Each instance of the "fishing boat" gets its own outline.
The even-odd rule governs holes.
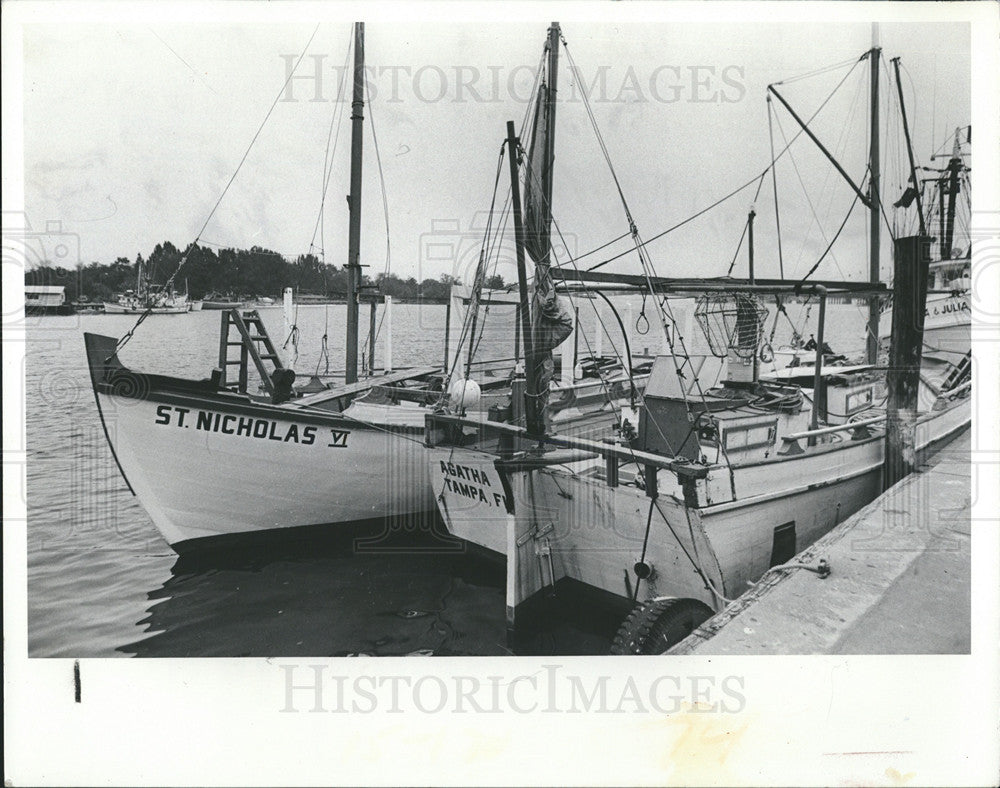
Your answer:
[[[919,231],[925,233],[936,226],[937,234],[932,240],[929,286],[924,323],[924,354],[938,357],[964,355],[971,349],[971,240],[970,235],[971,189],[969,180],[971,169],[967,163],[971,126],[954,130],[951,153],[944,168],[923,167],[923,172],[931,175],[919,179],[919,186],[911,184],[895,204],[896,208],[906,208],[915,204]],[[883,325],[891,324],[892,306],[890,302],[883,314]],[[889,337],[884,331],[879,337],[886,341]]]
[[[929,239],[931,260],[924,320],[924,357],[959,363],[971,350],[971,296],[970,177],[971,169],[967,162],[972,127],[955,128],[947,164],[944,168],[922,167],[919,172],[931,173],[929,177],[919,177],[916,168],[907,188],[892,207],[903,210],[915,208],[911,215],[904,215],[898,228],[925,234],[932,228],[937,229],[937,235]],[[803,337],[797,335],[794,344],[775,349],[779,367],[810,363],[811,348]],[[890,298],[883,303],[879,325],[879,341],[883,354],[888,352],[893,309]],[[893,218],[900,217],[898,209]]]
[[[425,415],[447,403],[482,421],[501,410],[498,403],[511,386],[523,388],[523,371],[512,380],[487,365],[461,363],[466,348],[476,346],[475,308],[465,315],[461,339],[445,351],[445,367],[425,366],[374,374],[375,331],[370,331],[367,378],[359,379],[358,307],[363,300],[371,304],[374,330],[376,305],[382,298],[361,293],[360,247],[364,86],[364,26],[355,25],[353,101],[345,377],[336,383],[312,380],[305,386],[295,387],[295,372],[284,363],[256,310],[222,309],[218,363],[201,381],[147,373],[127,367],[120,358],[123,341],[108,336],[84,334],[92,383],[104,431],[121,474],[167,542],[178,552],[202,550],[237,536],[289,536],[292,530],[334,526],[342,530],[384,529],[388,517],[418,517],[435,512],[424,443]],[[582,359],[579,377],[575,356],[554,388],[562,404],[553,417],[565,432],[598,439],[610,433],[621,404],[633,400],[644,373],[631,359],[626,370],[608,358]],[[475,286],[455,297],[460,305],[473,301],[479,309],[504,298],[483,289],[479,273]]]
[[[184,314],[190,311],[190,306],[185,297],[170,295],[152,298],[128,289],[113,302],[104,302],[103,311],[108,314],[131,314],[136,315],[145,313],[157,315],[168,314]]]
[[[104,302],[103,311],[107,314],[149,314],[158,315],[169,314],[174,315],[187,313],[191,307],[187,293],[180,294],[175,292],[172,287],[155,290],[151,285],[148,277],[144,277],[144,263],[140,260],[137,266],[137,284],[135,290],[128,289],[112,302]]]
[[[522,313],[530,313],[539,341],[530,351],[523,421],[507,417],[475,422],[456,413],[428,414],[425,433],[435,498],[449,533],[507,562],[506,607],[509,630],[516,634],[550,595],[577,589],[629,612],[615,638],[612,653],[660,653],[773,569],[792,567],[796,555],[907,472],[924,452],[934,451],[970,424],[971,371],[967,365],[921,365],[922,331],[929,265],[927,237],[894,238],[895,275],[889,375],[878,365],[876,343],[868,341],[869,360],[853,365],[825,365],[824,337],[827,298],[864,297],[870,301],[871,337],[878,337],[879,303],[887,297],[875,257],[872,280],[860,283],[765,280],[754,277],[751,233],[748,279],[675,279],[657,276],[633,225],[640,274],[618,274],[547,267],[548,256],[530,252],[527,232],[518,232],[518,255],[527,247],[536,265],[534,302],[523,299]],[[544,323],[556,311],[544,284],[551,277],[578,283],[636,289],[657,304],[671,351],[658,357],[635,410],[612,440],[596,441],[559,434],[542,417],[545,387],[530,375],[543,377],[550,351]],[[820,305],[812,364],[771,380],[760,375],[768,301],[810,294]],[[693,353],[670,305],[675,298],[695,299],[697,324],[708,353]],[[513,155],[532,163],[509,123],[507,141]],[[515,226],[520,228],[517,173],[511,173]],[[877,184],[871,182],[867,204],[878,214]],[[873,73],[878,74],[878,49],[870,53]],[[831,567],[801,566],[822,575]],[[529,162],[525,179],[529,189],[534,176]]]

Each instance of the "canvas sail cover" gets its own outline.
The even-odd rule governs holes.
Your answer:
[[[536,424],[544,424],[549,387],[554,373],[552,350],[569,337],[573,330],[573,317],[561,299],[556,296],[550,270],[550,255],[552,158],[550,103],[548,88],[543,84],[539,89],[528,153],[525,178],[525,248],[535,264],[534,287],[531,312],[533,369],[536,386],[533,395]]]

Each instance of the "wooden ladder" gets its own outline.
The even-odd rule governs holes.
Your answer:
[[[239,365],[237,389],[239,393],[247,393],[249,362],[251,358],[260,376],[262,384],[268,394],[274,395],[274,386],[271,376],[275,370],[283,369],[283,365],[258,312],[253,310],[241,314],[238,309],[223,310],[220,337],[219,366],[221,371],[219,387],[227,387],[227,371],[230,366]],[[230,347],[240,347],[239,359],[229,359]],[[237,329],[238,341],[231,340],[231,329],[234,325]],[[274,369],[269,373],[265,366],[264,361],[271,361]],[[258,343],[262,343],[265,352],[261,353]]]

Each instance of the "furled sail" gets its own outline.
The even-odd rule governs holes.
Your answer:
[[[532,362],[536,390],[530,393],[533,401],[529,404],[537,418],[530,423],[547,426],[546,411],[549,388],[554,372],[553,350],[573,333],[573,318],[568,308],[556,294],[550,271],[552,176],[555,90],[551,82],[540,86],[531,133],[525,173],[525,248],[535,264],[534,283],[531,312],[532,320]],[[550,62],[550,80],[554,80],[554,56]]]
[[[551,195],[551,162],[549,158],[551,129],[549,125],[552,115],[549,105],[549,88],[543,83],[539,88],[530,137],[525,173],[524,210],[525,223],[525,249],[537,265],[549,266],[551,216],[549,202]]]

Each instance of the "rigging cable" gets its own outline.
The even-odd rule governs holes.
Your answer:
[[[774,140],[772,119],[773,111],[771,94],[767,92],[766,96],[768,115],[769,138],[771,155],[771,164],[770,168],[772,176],[772,187],[775,213],[777,246],[779,263],[779,270],[780,278],[784,280],[783,254],[782,250],[780,216],[777,185],[776,180],[776,160],[774,152]]]
[[[751,179],[739,186],[729,193],[698,212],[646,240],[643,245],[649,244],[676,230],[718,206],[750,186],[757,181],[760,175],[755,175]],[[846,74],[812,115],[806,123],[810,123],[819,114],[838,91],[857,66],[861,62],[867,57],[867,53],[854,62],[854,67]],[[587,271],[593,271],[634,251],[630,249],[611,257],[587,269]],[[804,131],[800,129],[773,160],[776,161],[781,158]],[[772,165],[768,165],[761,174],[766,174]],[[587,94],[583,93],[585,100]]]
[[[249,155],[252,148],[281,98],[313,40],[320,25],[317,24],[295,64],[289,73],[247,148],[235,170],[206,219],[201,229],[189,246],[175,271],[163,286],[164,291],[173,285],[174,280],[185,264],[190,254],[197,245],[200,236],[204,232]],[[135,331],[152,311],[151,302],[140,316],[135,324],[118,342],[116,346],[116,353],[122,349],[132,337]]]
[[[346,89],[348,67],[353,45],[353,31],[351,32],[346,50],[344,63],[341,72],[341,79],[338,85],[338,93],[327,136],[327,145],[324,156],[323,174],[320,206],[309,247],[310,254],[316,247],[315,242],[318,233],[320,241],[319,247],[321,259],[325,265],[325,202],[333,170],[333,166],[342,126],[345,105],[344,96]],[[332,148],[330,143],[331,137],[333,138]],[[336,135],[332,134],[336,127]]]

